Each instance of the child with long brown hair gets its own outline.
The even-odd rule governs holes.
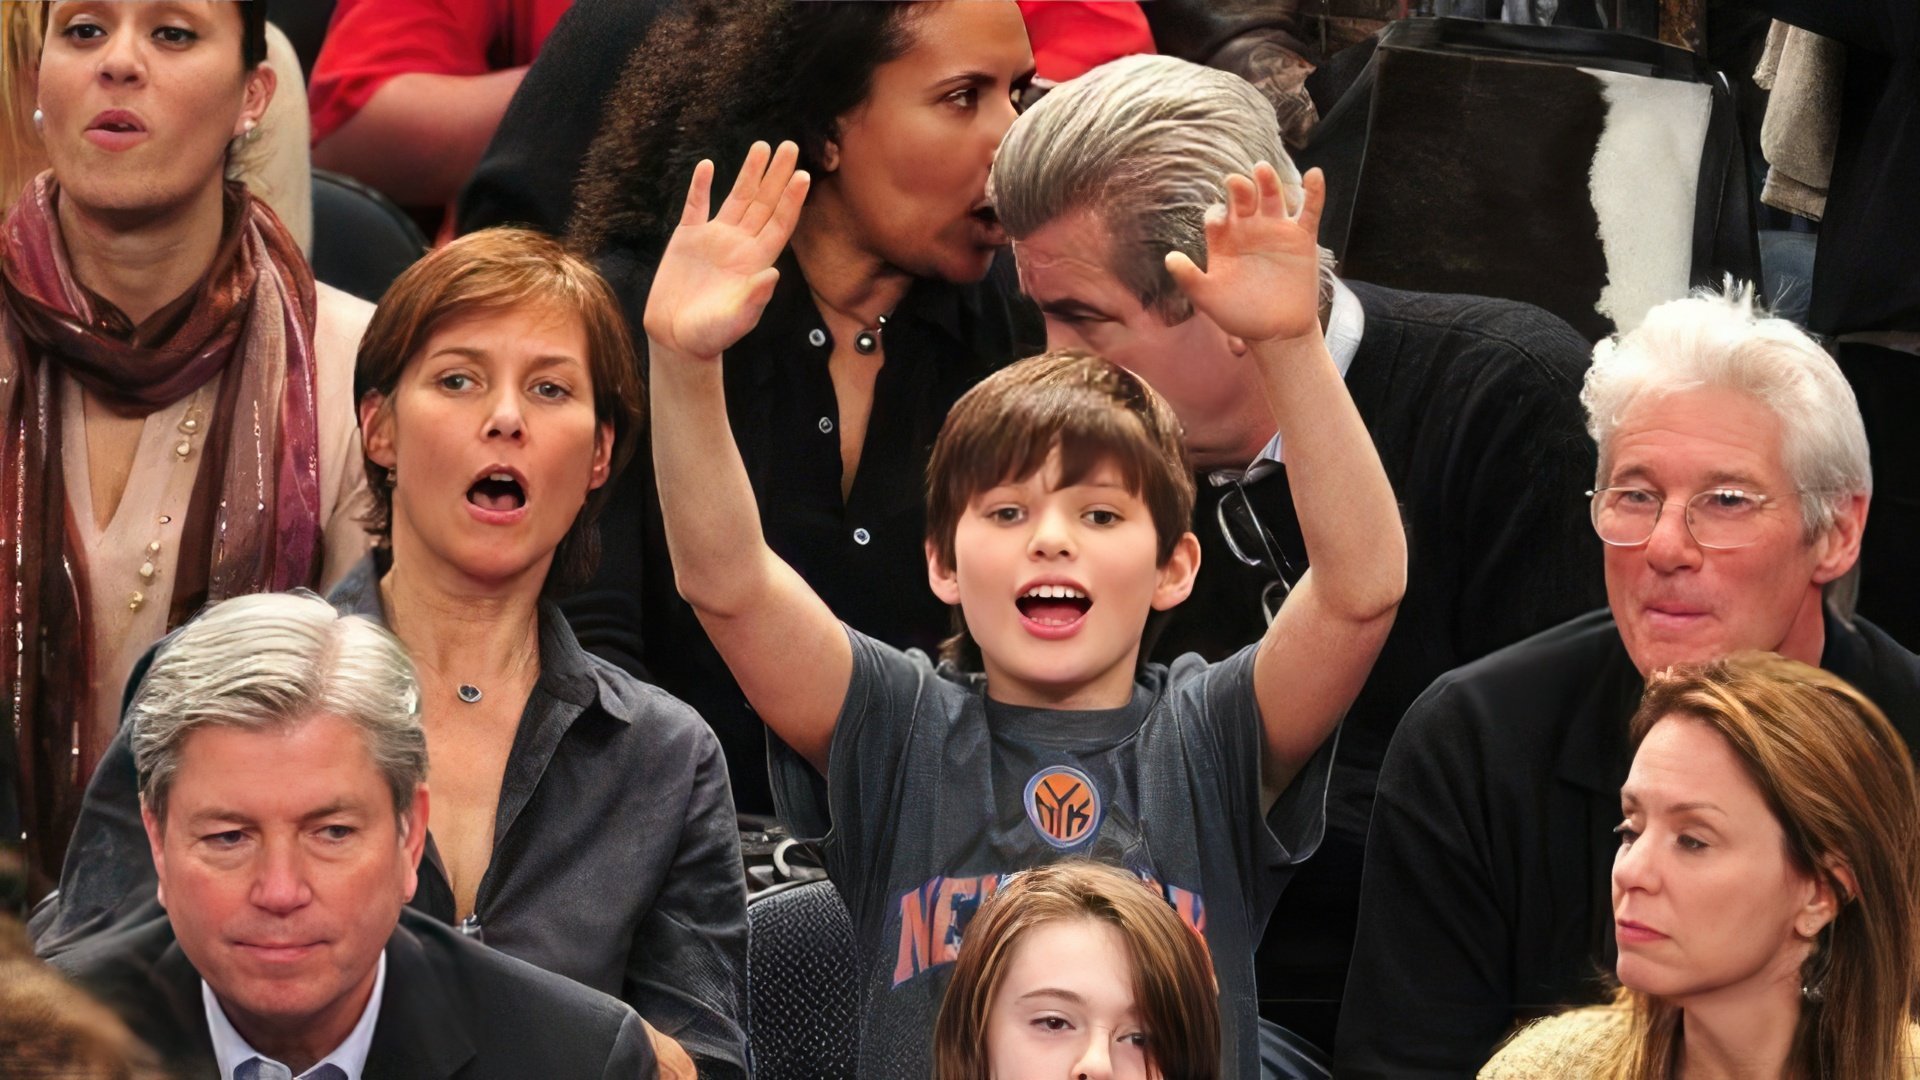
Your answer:
[[[980,908],[965,937],[935,1026],[935,1080],[1080,1076],[1102,1063],[1113,1077],[1154,1077],[1160,1080],[1216,1080],[1220,1067],[1218,994],[1205,942],[1139,879],[1117,867],[1076,859],[1016,873]]]

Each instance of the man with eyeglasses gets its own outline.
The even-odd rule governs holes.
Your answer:
[[[1361,859],[1378,765],[1404,710],[1440,673],[1599,605],[1604,594],[1578,490],[1591,484],[1594,451],[1582,433],[1577,395],[1589,344],[1562,321],[1539,308],[1504,300],[1398,291],[1338,279],[1324,251],[1320,279],[1324,337],[1398,496],[1408,533],[1408,589],[1395,625],[1341,728],[1323,844],[1297,874],[1271,919],[1257,966],[1267,1017],[1330,1047],[1354,927]],[[1169,248],[1204,259],[1204,221],[1227,176],[1268,160],[1295,201],[1305,185],[1283,148],[1273,106],[1242,78],[1166,56],[1117,60],[1059,86],[1017,120],[1000,148],[990,182],[998,213],[1013,241],[1023,287],[1045,314],[1049,345],[1086,347],[1146,378],[1178,412],[1198,475],[1194,530],[1203,548],[1192,596],[1148,631],[1149,658],[1168,661],[1189,650],[1217,660],[1258,639],[1289,588],[1309,568],[1290,489],[1290,466],[1245,347],[1188,305],[1163,270]]]
[[[1598,487],[1588,493],[1592,527],[1603,542],[1607,606],[1442,676],[1406,713],[1383,764],[1367,851],[1360,921],[1338,1043],[1337,1076],[1402,1079],[1473,1076],[1516,1022],[1604,998],[1616,956],[1609,881],[1629,756],[1627,726],[1650,672],[1760,649],[1824,667],[1859,687],[1891,717],[1911,747],[1920,731],[1920,660],[1872,624],[1848,616],[1839,588],[1857,560],[1871,492],[1867,441],[1854,397],[1833,361],[1796,327],[1754,312],[1750,292],[1677,300],[1653,309],[1639,328],[1598,347],[1581,396],[1599,453]]]

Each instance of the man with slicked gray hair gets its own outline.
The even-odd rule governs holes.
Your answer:
[[[1599,460],[1585,499],[1605,576],[1608,604],[1439,677],[1406,713],[1383,763],[1367,849],[1360,918],[1338,1040],[1338,1076],[1371,1080],[1472,1077],[1517,1021],[1602,999],[1618,954],[1611,870],[1635,823],[1623,821],[1621,789],[1629,770],[1628,726],[1649,674],[1755,649],[1820,666],[1852,683],[1887,713],[1911,750],[1920,736],[1920,660],[1865,619],[1850,618],[1830,594],[1856,563],[1873,486],[1865,430],[1852,392],[1834,361],[1796,326],[1755,310],[1749,288],[1667,302],[1652,309],[1639,327],[1598,346],[1581,395]],[[1664,839],[1704,869],[1728,841],[1713,811],[1700,810],[1687,833]],[[1674,927],[1645,925],[1677,956],[1695,945]]]
[[[1561,320],[1537,308],[1504,300],[1405,292],[1340,280],[1323,249],[1321,319],[1326,340],[1402,504],[1409,549],[1408,591],[1388,640],[1340,735],[1325,844],[1295,879],[1272,918],[1259,965],[1266,1015],[1322,1045],[1330,1045],[1353,931],[1361,857],[1379,761],[1406,706],[1440,673],[1599,604],[1602,598],[1594,541],[1577,494],[1593,475],[1593,450],[1582,434],[1577,395],[1588,345]],[[1014,123],[995,160],[989,191],[1014,247],[1023,286],[1045,315],[1049,345],[1086,347],[1143,375],[1179,413],[1200,477],[1195,521],[1204,553],[1193,596],[1171,614],[1152,652],[1157,661],[1193,650],[1215,660],[1258,638],[1286,591],[1307,569],[1282,446],[1244,345],[1192,310],[1166,273],[1165,260],[1175,250],[1204,265],[1207,215],[1222,201],[1225,178],[1273,163],[1296,206],[1308,182],[1286,157],[1272,105],[1239,77],[1162,55],[1117,59],[1051,91]]]
[[[550,1077],[652,1077],[657,1070],[642,1022],[625,1003],[467,940],[433,918],[406,909],[428,837],[427,755],[414,672],[400,643],[371,620],[341,613],[312,594],[262,594],[220,602],[175,634],[155,657],[128,712],[144,828],[158,881],[157,895],[128,919],[56,956],[52,962],[110,1007],[181,1076],[217,1076],[224,1080],[415,1080]]]

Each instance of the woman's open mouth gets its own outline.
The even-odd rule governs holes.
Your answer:
[[[112,151],[124,150],[146,139],[148,132],[143,122],[131,112],[116,109],[102,112],[93,119],[84,133],[84,137],[97,146]]]
[[[520,483],[507,473],[495,473],[482,478],[470,487],[467,493],[468,501],[483,508],[496,511],[518,509],[525,505],[524,491]]]
[[[998,218],[996,209],[989,203],[983,203],[969,211],[968,216],[975,223],[982,242],[990,246],[1004,245],[1007,241],[1007,236]]]
[[[524,481],[515,471],[508,469],[494,469],[481,474],[467,489],[466,500],[473,515],[488,524],[505,524],[517,521],[524,516],[528,501]]]

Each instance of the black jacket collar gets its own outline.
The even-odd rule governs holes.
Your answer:
[[[405,910],[386,945],[387,981],[362,1080],[440,1080],[453,1075],[477,1053],[470,1025],[471,1010],[459,1007],[448,987],[448,979],[433,967],[417,937],[406,926],[407,921],[429,917]],[[154,902],[128,930],[112,932],[84,948],[122,956],[130,965],[158,950],[147,991],[163,999],[140,1004],[132,1013],[156,1020],[136,1032],[159,1053],[179,1077],[217,1077],[218,1068],[201,993],[202,977],[176,941],[169,919]]]
[[[453,1000],[443,978],[434,970],[417,938],[405,926],[407,919],[426,917],[405,911],[387,946],[388,980],[362,1080],[434,1080],[451,1076],[477,1053],[468,1024],[472,1012]]]
[[[1589,691],[1565,722],[1570,725],[1556,768],[1558,778],[1611,799],[1617,794],[1629,760],[1628,727],[1645,685],[1627,652],[1611,616],[1596,624],[1596,630],[1609,636],[1604,663],[1596,669]],[[1874,659],[1861,630],[1829,609],[1823,609],[1824,643],[1820,667],[1856,685],[1873,677]]]
[[[201,992],[201,976],[172,936],[170,922],[162,916],[160,922],[165,928],[167,944],[154,965],[154,978],[166,1000],[165,1012],[173,1016],[170,1045],[155,1045],[154,1049],[184,1076],[195,1075],[195,1069],[216,1075],[218,1067]],[[138,1032],[151,1041],[156,1037],[152,1033]]]

